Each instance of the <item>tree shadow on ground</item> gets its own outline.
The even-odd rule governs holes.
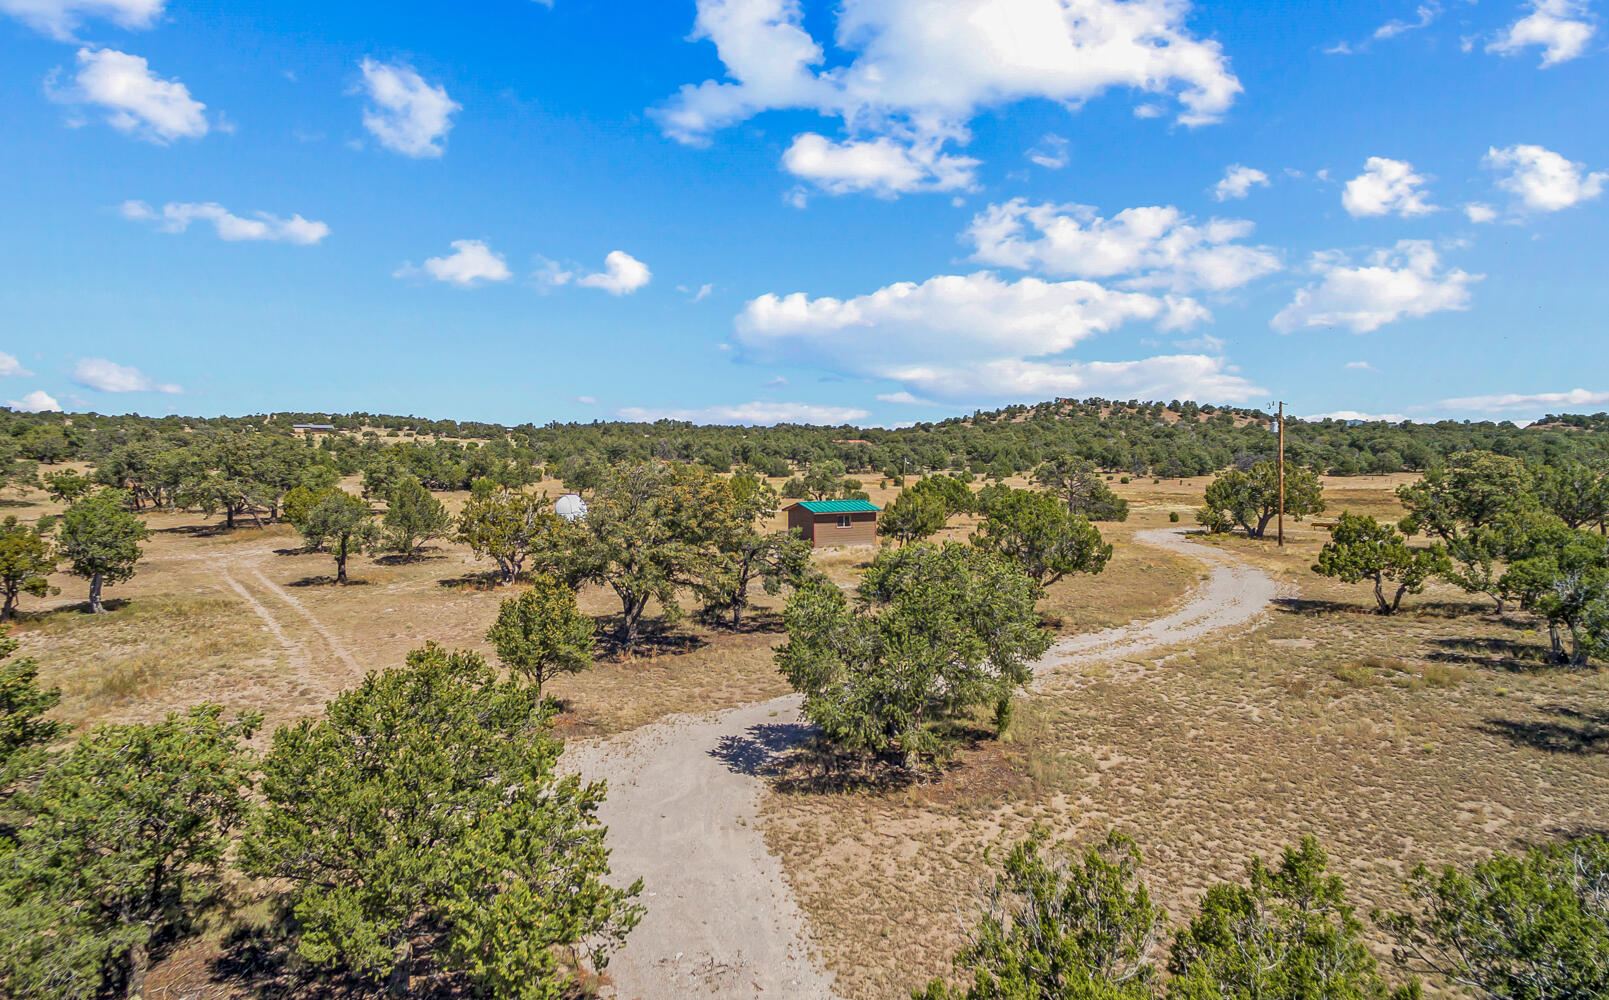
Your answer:
[[[417,563],[446,560],[447,556],[443,554],[426,554],[423,549],[411,554],[392,554],[380,556],[373,559],[374,564],[389,567],[411,565]]]
[[[800,724],[805,737],[794,746],[776,749],[755,774],[769,780],[775,790],[782,793],[816,794],[864,791],[880,794],[938,783],[963,767],[962,753],[996,737],[992,731],[971,725],[958,724],[947,729],[947,744],[952,752],[940,757],[925,757],[916,768],[907,768],[899,760],[858,751],[847,751],[833,746],[811,726]],[[759,752],[741,745],[711,752],[719,757],[723,752],[735,755]]]
[[[1342,615],[1375,619],[1384,617],[1404,619],[1458,619],[1492,610],[1476,603],[1453,601],[1436,601],[1421,603],[1405,603],[1395,615],[1381,616],[1372,601],[1346,602],[1298,598],[1276,598],[1272,603],[1277,611],[1303,616]]]
[[[643,623],[641,632],[632,647],[623,646],[616,634],[620,617],[612,615],[597,619],[597,635],[594,650],[597,659],[612,659],[618,662],[652,661],[662,656],[679,656],[705,648],[710,644],[707,639],[692,633],[671,630],[663,619]]]
[[[776,612],[752,611],[741,620],[739,625],[733,626],[728,615],[720,614],[700,614],[697,619],[702,623],[727,635],[744,635],[779,634],[785,631],[785,624],[783,616]]]
[[[468,571],[456,577],[441,578],[436,581],[438,586],[444,589],[469,590],[481,592],[493,591],[504,588],[501,577],[496,571]]]
[[[1376,612],[1375,608],[1358,603],[1296,598],[1276,598],[1271,602],[1275,610],[1283,613],[1304,616],[1337,615],[1380,617]]]
[[[360,587],[370,585],[370,581],[360,578],[350,578],[344,583],[338,583],[335,577],[326,575],[317,575],[303,578],[287,583],[286,586],[301,588],[332,586],[349,587]]]
[[[42,624],[55,619],[71,616],[80,616],[91,619],[98,617],[90,613],[90,606],[87,600],[39,610],[18,610],[12,620],[5,624]],[[108,613],[123,610],[131,605],[132,598],[106,598],[102,603],[104,611]]]
[[[784,754],[809,742],[815,735],[813,727],[803,723],[762,723],[750,727],[742,735],[726,735],[709,754],[722,762],[733,772],[753,776],[775,777],[781,773],[780,766]]]
[[[1506,739],[1517,746],[1526,746],[1552,753],[1585,755],[1609,752],[1609,711],[1583,711],[1558,705],[1542,708],[1551,719],[1487,719],[1479,730]]]
[[[231,534],[237,530],[242,530],[240,526],[231,529],[226,523],[211,523],[199,525],[184,525],[172,526],[150,529],[152,534],[166,534],[202,538],[207,538]],[[253,530],[257,530],[255,526],[249,526]]]
[[[363,977],[316,971],[294,953],[288,920],[267,926],[243,926],[230,933],[222,943],[223,953],[212,960],[207,973],[214,984],[228,988],[229,995],[243,995],[263,1000],[375,1000],[390,996],[384,985]],[[460,1000],[471,993],[462,977],[438,969],[431,955],[442,943],[420,935],[415,941],[408,997],[420,1000]]]
[[[1514,673],[1529,673],[1545,669],[1554,665],[1549,663],[1547,647],[1515,639],[1498,637],[1452,637],[1431,640],[1432,644],[1441,648],[1425,657],[1430,661],[1501,670]]]

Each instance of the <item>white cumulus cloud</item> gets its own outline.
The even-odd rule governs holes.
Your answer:
[[[435,158],[443,155],[445,138],[452,125],[451,116],[462,107],[451,99],[443,87],[428,83],[413,69],[405,65],[381,63],[366,57],[361,64],[364,91],[370,102],[363,115],[363,124],[385,148],[414,158]]]
[[[1353,217],[1376,216],[1395,214],[1405,217],[1422,216],[1438,209],[1426,201],[1427,193],[1422,190],[1427,178],[1415,173],[1411,163],[1380,157],[1368,157],[1364,172],[1346,183],[1342,197],[1343,206]]]
[[[15,17],[36,30],[62,41],[70,41],[78,27],[87,19],[104,19],[131,30],[150,28],[163,12],[166,0],[0,0],[0,11]]]
[[[736,339],[746,359],[762,363],[789,363],[851,377],[890,380],[915,398],[963,402],[1111,392],[1218,399],[1249,399],[1261,391],[1233,372],[1222,358],[1191,354],[1122,362],[1089,362],[1056,357],[1087,339],[1137,321],[1166,327],[1189,301],[1113,289],[1091,281],[1049,281],[1030,277],[1008,282],[987,271],[968,275],[941,275],[920,283],[898,283],[850,299],[767,294],[749,301],[736,320]]]
[[[1216,200],[1220,202],[1232,199],[1243,199],[1247,197],[1252,187],[1269,187],[1269,179],[1264,171],[1236,163],[1227,169],[1224,177],[1214,186],[1213,193]]]
[[[1520,206],[1527,210],[1548,212],[1557,211],[1598,197],[1609,179],[1609,172],[1588,172],[1584,164],[1570,161],[1560,154],[1537,145],[1520,144],[1502,148],[1490,148],[1482,163],[1488,167],[1506,174],[1497,181],[1497,187],[1517,197]]]
[[[860,408],[798,403],[777,403],[756,401],[742,404],[706,407],[697,409],[626,407],[616,412],[619,417],[631,421],[650,422],[660,420],[686,421],[701,424],[772,425],[781,423],[824,425],[833,426],[851,423],[869,416],[869,411]]]
[[[0,377],[13,376],[28,376],[34,373],[25,368],[16,357],[8,353],[0,352]]]
[[[106,111],[106,122],[121,132],[152,142],[165,145],[175,139],[201,137],[209,131],[204,104],[192,98],[186,86],[176,80],[164,80],[154,75],[144,58],[110,49],[84,47],[77,51],[78,69],[71,86],[61,91],[52,90],[52,96],[64,102],[99,106]]]
[[[972,158],[940,153],[937,140],[924,140],[908,143],[885,137],[837,142],[815,133],[797,135],[782,157],[784,170],[834,195],[866,191],[881,197],[892,197],[902,193],[967,189],[975,187],[975,170],[980,162]]]
[[[1130,287],[1166,287],[1178,292],[1199,289],[1223,292],[1280,269],[1279,257],[1269,249],[1236,242],[1250,236],[1254,225],[1248,221],[1215,219],[1198,224],[1174,207],[1151,206],[1126,209],[1106,220],[1088,206],[1043,204],[1032,205],[1022,198],[990,206],[975,217],[965,236],[974,245],[974,259],[997,266],[1038,270],[1051,275],[1101,279],[1122,277]]]
[[[1302,418],[1309,421],[1320,421],[1328,419],[1348,421],[1400,423],[1408,418],[1404,414],[1396,413],[1371,413],[1352,410],[1339,410],[1330,412],[1310,415]]]
[[[499,282],[508,280],[512,275],[502,255],[492,251],[486,243],[480,240],[465,239],[451,242],[452,254],[427,259],[420,268],[406,263],[394,273],[394,277],[405,278],[424,274],[434,279],[463,288],[472,288],[484,282]]]
[[[1196,38],[1186,24],[1190,5],[1177,0],[851,0],[838,8],[833,46],[847,61],[829,68],[826,48],[805,29],[799,0],[698,0],[692,39],[713,42],[726,77],[687,85],[654,112],[664,131],[681,142],[703,144],[716,131],[770,110],[809,110],[840,119],[849,135],[837,159],[877,157],[885,170],[907,174],[913,167],[886,147],[859,147],[880,137],[905,146],[910,159],[929,158],[927,182],[913,190],[936,189],[971,171],[960,157],[947,160],[937,151],[944,142],[967,142],[969,121],[981,110],[1037,97],[1075,106],[1115,88],[1177,97],[1181,122],[1192,126],[1220,119],[1242,89],[1217,42]],[[819,143],[800,152],[825,155],[833,150]],[[829,190],[873,190],[849,185]]]
[[[616,296],[629,294],[647,285],[653,274],[645,264],[623,251],[616,250],[606,254],[604,271],[586,275],[576,279],[576,284],[585,287],[600,289]]]
[[[1471,223],[1482,224],[1495,221],[1498,215],[1497,210],[1489,204],[1480,202],[1473,202],[1464,204],[1463,209],[1467,218]]]
[[[119,364],[103,358],[84,358],[77,363],[71,376],[77,384],[99,391],[116,393],[131,392],[158,392],[177,395],[183,391],[180,386],[169,383],[157,383],[137,368]]]
[[[1271,320],[1272,329],[1282,333],[1315,328],[1340,328],[1362,334],[1403,318],[1419,318],[1440,311],[1468,309],[1471,285],[1485,277],[1454,268],[1443,268],[1435,248],[1428,241],[1401,240],[1392,248],[1377,250],[1361,265],[1354,265],[1343,255],[1332,252],[1315,254],[1311,266],[1319,281],[1298,291],[1293,300]]]
[[[35,390],[26,394],[19,400],[7,400],[7,405],[14,411],[31,413],[46,412],[62,412],[62,408],[56,399],[41,390]]]
[[[143,201],[129,200],[118,208],[123,217],[132,221],[152,222],[163,233],[182,233],[195,221],[210,223],[220,238],[227,241],[266,241],[310,245],[317,244],[329,235],[331,229],[324,222],[307,220],[298,213],[287,219],[265,212],[255,212],[251,218],[236,216],[217,203],[168,203],[159,211]]]
[[[1525,411],[1536,412],[1550,408],[1597,406],[1609,404],[1609,391],[1593,391],[1577,388],[1562,392],[1536,393],[1506,393],[1453,398],[1440,401],[1436,406],[1441,409],[1486,412]]]
[[[1508,56],[1517,55],[1531,47],[1543,48],[1541,65],[1546,68],[1581,56],[1597,27],[1589,14],[1586,0],[1530,0],[1531,12],[1502,31],[1486,45],[1486,51]]]

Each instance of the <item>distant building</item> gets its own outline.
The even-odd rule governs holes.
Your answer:
[[[293,424],[291,429],[308,433],[331,433],[336,430],[335,426],[331,424]]]
[[[876,544],[880,508],[864,500],[830,500],[826,501],[802,501],[787,507],[789,529],[798,529],[802,537],[811,540],[814,548]]]
[[[586,503],[579,495],[567,494],[559,498],[555,504],[555,513],[566,520],[572,522],[582,519],[586,516],[588,508]]]

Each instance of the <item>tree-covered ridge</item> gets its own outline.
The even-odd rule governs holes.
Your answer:
[[[337,433],[309,435],[309,443],[345,467],[402,466],[431,488],[452,488],[513,465],[570,480],[592,460],[614,463],[651,459],[696,462],[721,472],[742,464],[779,477],[824,461],[841,462],[850,473],[894,476],[930,470],[965,469],[979,475],[1002,476],[1027,472],[1049,459],[1070,455],[1109,469],[1159,476],[1199,475],[1272,457],[1276,444],[1267,412],[1181,402],[1113,401],[1093,398],[1020,405],[896,429],[781,424],[769,427],[698,425],[678,421],[498,424],[363,413],[337,414],[293,413],[209,418],[28,414],[0,410],[0,458],[50,464],[73,458],[97,464],[127,449],[166,451],[206,448],[243,433],[290,439],[296,424],[333,425]],[[1589,416],[1554,416],[1524,429],[1509,422],[1394,423],[1287,419],[1287,456],[1291,463],[1334,475],[1418,471],[1460,452],[1479,450],[1518,457],[1534,464],[1609,460],[1609,413]]]

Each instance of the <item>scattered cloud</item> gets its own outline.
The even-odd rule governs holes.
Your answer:
[[[1349,370],[1359,370],[1373,372],[1378,372],[1377,368],[1367,361],[1352,361],[1346,363],[1344,367]]]
[[[15,356],[0,351],[0,377],[19,376],[30,376],[35,373],[26,369]]]
[[[1377,40],[1385,40],[1429,26],[1441,12],[1441,8],[1435,4],[1421,4],[1416,11],[1417,20],[1411,22],[1400,19],[1392,19],[1375,30],[1372,37]]]
[[[1464,204],[1463,209],[1467,218],[1471,223],[1480,224],[1493,222],[1498,216],[1497,210],[1488,203],[1472,202]]]
[[[1609,172],[1587,172],[1584,164],[1570,161],[1560,154],[1537,145],[1520,144],[1502,148],[1491,147],[1482,162],[1485,166],[1507,174],[1497,181],[1497,186],[1518,198],[1518,207],[1531,211],[1554,212],[1596,198],[1602,193]]]
[[[1182,355],[1128,362],[1088,362],[1056,358],[1082,341],[1136,321],[1168,328],[1180,303],[1172,297],[1118,290],[1090,281],[1050,281],[1029,277],[1008,282],[987,271],[968,275],[941,275],[920,283],[897,283],[851,299],[767,294],[751,300],[736,319],[736,338],[746,360],[762,363],[791,363],[847,377],[886,379],[917,398],[966,401],[1109,391],[1211,399],[1249,399],[1261,391],[1233,372],[1221,357]]]
[[[1518,393],[1509,393],[1452,398],[1440,401],[1435,407],[1448,410],[1486,412],[1528,411],[1535,412],[1551,408],[1609,405],[1609,391],[1593,391],[1577,388],[1562,392],[1522,394]]]
[[[788,385],[789,381],[786,377],[778,375],[768,379],[764,383],[764,388],[780,388]]]
[[[991,206],[975,217],[965,235],[975,248],[974,258],[984,263],[1023,270],[1034,269],[1050,275],[1098,279],[1122,278],[1128,287],[1225,291],[1280,269],[1279,257],[1270,249],[1236,242],[1250,236],[1254,225],[1247,221],[1213,219],[1198,225],[1174,207],[1153,206],[1124,209],[1109,219],[1100,218],[1093,208],[1078,205],[1030,204],[1022,198]]]
[[[576,397],[576,402],[586,405],[595,405],[597,402],[596,398],[588,395],[584,395]]]
[[[836,142],[813,132],[797,135],[782,157],[785,171],[831,194],[867,192],[888,199],[904,193],[969,189],[975,186],[977,159],[940,153],[940,141],[930,139],[907,143],[886,137]]]
[[[155,76],[144,58],[110,49],[85,47],[78,50],[76,58],[78,69],[72,84],[58,91],[53,84],[60,72],[53,72],[46,82],[47,90],[54,99],[67,103],[99,106],[107,111],[105,121],[120,132],[163,146],[177,138],[198,138],[210,131],[204,104],[193,99],[185,85],[175,80],[164,80]]]
[[[842,120],[848,136],[838,143],[806,132],[790,148],[789,172],[806,171],[827,190],[897,193],[970,187],[973,164],[966,158],[941,153],[944,143],[969,141],[968,123],[981,110],[1035,97],[1075,106],[1117,87],[1178,98],[1180,123],[1195,126],[1220,119],[1242,89],[1217,41],[1197,39],[1185,25],[1189,6],[1176,0],[971,0],[939,5],[925,0],[862,0],[839,7],[833,44],[848,62],[826,69],[827,51],[804,27],[802,5],[795,0],[699,0],[691,40],[713,42],[726,77],[687,85],[652,112],[666,133],[681,142],[700,146],[719,130],[771,110],[808,110]]]
[[[61,41],[74,41],[74,31],[87,19],[105,19],[132,31],[151,27],[164,11],[165,0],[0,0],[0,11],[12,16],[38,31]]]
[[[1403,414],[1397,413],[1369,413],[1352,410],[1339,410],[1330,412],[1311,415],[1301,418],[1308,421],[1320,421],[1328,419],[1348,421],[1401,423],[1409,418]]]
[[[645,264],[623,251],[616,250],[606,254],[604,271],[586,275],[576,279],[576,284],[584,287],[601,289],[612,295],[621,296],[634,292],[651,282],[652,272]]]
[[[857,408],[798,403],[754,401],[749,403],[692,409],[627,407],[616,412],[619,417],[631,421],[650,422],[660,420],[686,421],[701,424],[770,425],[781,423],[808,424],[834,426],[852,423],[869,416],[869,411]]]
[[[1437,207],[1426,202],[1427,193],[1421,189],[1427,178],[1413,172],[1412,163],[1381,157],[1368,157],[1364,172],[1346,183],[1342,196],[1343,206],[1352,217],[1377,216],[1393,214],[1405,217],[1421,216],[1436,211]]]
[[[436,158],[444,155],[445,139],[452,126],[451,116],[462,106],[451,100],[443,87],[429,84],[413,68],[400,64],[385,64],[366,57],[361,64],[364,92],[370,102],[363,114],[363,125],[387,149],[415,158]]]
[[[449,255],[427,259],[421,268],[406,263],[394,273],[393,277],[404,278],[422,275],[463,288],[473,288],[484,282],[500,282],[508,280],[512,276],[503,256],[493,251],[482,240],[455,240],[450,244],[454,252]]]
[[[251,219],[234,215],[217,203],[167,203],[159,212],[143,201],[129,200],[120,205],[119,212],[125,219],[155,223],[158,230],[165,233],[183,233],[194,220],[212,224],[218,236],[225,241],[267,241],[309,245],[317,244],[329,235],[331,229],[324,222],[307,220],[299,214],[286,219],[264,212],[256,212]]]
[[[702,301],[711,295],[714,287],[712,283],[703,283],[692,296],[692,301],[695,303]]]
[[[932,401],[920,398],[907,391],[902,390],[898,392],[879,394],[875,398],[881,402],[900,405],[921,405],[928,406],[935,405]]]
[[[1299,290],[1292,301],[1271,320],[1271,327],[1282,334],[1304,329],[1339,327],[1361,335],[1403,318],[1418,318],[1440,311],[1468,309],[1470,300],[1470,285],[1484,278],[1458,269],[1444,269],[1431,242],[1404,239],[1391,248],[1374,251],[1363,265],[1355,266],[1338,252],[1317,253],[1310,264],[1319,281]]]
[[[62,412],[62,407],[56,399],[41,390],[35,390],[26,394],[19,400],[8,400],[6,405],[15,411],[31,413],[48,412]]]
[[[182,388],[176,384],[155,382],[137,368],[119,364],[103,358],[84,358],[77,363],[72,373],[73,381],[79,385],[99,391],[116,393],[133,392],[157,392],[169,394],[182,394]]]
[[[1216,200],[1222,202],[1232,199],[1245,199],[1253,186],[1268,187],[1270,182],[1266,173],[1258,169],[1247,167],[1237,163],[1227,169],[1225,175],[1213,188],[1213,193]]]
[[[1585,0],[1530,0],[1531,12],[1500,32],[1486,46],[1486,51],[1506,56],[1518,55],[1531,47],[1542,47],[1541,66],[1546,68],[1581,56],[1596,29]]]
[[[1031,162],[1046,169],[1057,170],[1064,168],[1069,162],[1069,143],[1067,139],[1053,133],[1047,133],[1037,145],[1027,151],[1026,156]]]

